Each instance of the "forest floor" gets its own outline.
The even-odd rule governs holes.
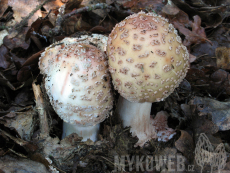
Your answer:
[[[230,161],[229,157],[230,149],[230,56],[230,0],[197,0],[191,1],[183,0],[99,0],[95,1],[83,0],[2,0],[0,12],[0,173],[17,171],[26,172],[44,172],[77,173],[85,172],[89,173],[122,172],[168,173],[179,172],[214,172],[230,173]],[[162,110],[168,113],[168,126],[176,131],[176,135],[167,142],[162,142],[155,139],[150,140],[142,147],[133,147],[138,140],[131,135],[128,128],[123,128],[121,122],[117,117],[115,111],[119,94],[114,90],[114,107],[109,116],[101,125],[99,140],[95,143],[91,141],[81,142],[81,138],[74,134],[61,140],[62,130],[62,121],[51,107],[46,95],[43,91],[42,78],[38,66],[38,61],[41,54],[47,46],[66,37],[78,37],[85,34],[100,33],[108,36],[115,25],[129,15],[140,11],[153,12],[168,18],[177,30],[189,52],[190,67],[186,77],[175,91],[164,101],[152,104],[151,116],[153,117]],[[48,124],[48,129],[44,129],[44,124]]]

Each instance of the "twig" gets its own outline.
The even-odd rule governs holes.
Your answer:
[[[48,19],[49,16],[52,11],[52,9],[49,10],[49,11],[43,19]]]
[[[11,135],[3,130],[0,129],[0,134],[4,135],[5,136],[6,136],[12,140],[17,144],[23,147],[24,147],[25,150],[30,153],[35,151],[39,148],[37,146],[27,141],[22,140],[24,139],[18,138],[17,138]]]
[[[113,11],[117,11],[124,14],[124,13],[128,15],[133,14],[133,12],[128,10],[126,11],[121,10],[104,3],[99,3],[94,5],[88,6],[86,6],[75,10],[67,14],[63,15],[64,11],[65,10],[61,10],[61,12],[56,21],[56,26],[52,29],[49,30],[49,34],[52,35],[56,35],[60,34],[61,30],[61,26],[66,19],[74,15],[79,13],[92,11],[98,9],[108,9]]]
[[[126,172],[124,168],[124,167],[127,165],[123,164],[119,163],[121,164],[115,163],[106,158],[102,156],[99,156],[109,162],[111,164],[115,166],[122,166],[122,171]]]
[[[8,150],[19,156],[23,158],[27,158],[28,157],[20,153],[18,153],[15,151],[11,149]]]
[[[6,136],[8,137],[19,145],[21,146],[25,146],[28,145],[28,142],[23,140],[19,138],[17,138],[9,134],[3,130],[0,129],[0,133],[1,133]]]
[[[12,85],[4,75],[4,74],[0,72],[0,76],[4,79],[8,81],[6,82],[7,86],[12,90],[15,91],[23,87],[24,86],[24,82],[21,84],[23,85],[21,85],[16,88]]]
[[[34,81],[32,84],[32,86],[36,102],[36,106],[38,111],[40,123],[40,130],[41,132],[40,137],[43,139],[49,136],[49,128],[48,124],[47,113],[46,111],[44,102],[42,93],[40,87],[40,85],[36,85]]]
[[[62,170],[55,166],[56,165],[51,164],[52,167],[56,168],[59,172],[66,173],[66,172]]]
[[[33,16],[36,11],[37,11],[44,5],[48,2],[52,0],[45,0],[45,1],[38,5],[36,7],[33,11],[31,11],[29,15],[24,18],[22,18],[24,19],[20,21],[20,23],[15,26],[15,29],[19,31],[19,33],[21,29],[26,25],[27,25],[29,19]]]

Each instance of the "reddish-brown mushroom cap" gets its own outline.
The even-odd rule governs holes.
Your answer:
[[[141,12],[129,16],[124,20],[116,25],[109,36],[107,48],[107,54],[109,58],[109,69],[112,76],[114,86],[123,97],[132,102],[156,102],[161,101],[168,97],[185,77],[189,66],[189,60],[188,62],[189,55],[186,47],[182,44],[181,39],[173,25],[168,23],[168,20],[153,13],[148,13]]]

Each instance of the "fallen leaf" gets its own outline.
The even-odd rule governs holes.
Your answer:
[[[189,61],[190,63],[194,62],[197,58],[197,57],[191,54],[189,54]]]
[[[134,12],[137,12],[141,10],[142,10],[146,9],[144,10],[155,11],[157,13],[161,12],[161,11],[165,4],[164,0],[156,0],[152,1],[146,0],[119,0],[115,2],[118,3],[124,7],[122,8],[132,8],[130,9]]]
[[[16,96],[14,100],[14,103],[21,106],[26,106],[31,104],[32,106],[33,102],[31,99],[33,97],[33,93],[30,89],[26,88],[24,88],[20,90],[20,91]]]
[[[20,48],[18,47],[25,49],[26,51],[29,47],[30,43],[30,39],[27,39],[26,36],[28,35],[26,35],[28,31],[31,28],[27,27],[24,27],[22,31],[14,37],[13,38],[11,34],[10,34],[4,37],[3,42],[5,46],[9,49]]]
[[[201,28],[201,19],[198,15],[194,15],[196,16],[193,16],[194,22],[191,22],[192,30],[194,32],[204,38],[206,38],[206,35],[205,30],[202,26]]]
[[[87,6],[94,5],[98,3],[104,3],[104,0],[84,0],[81,2],[81,6]],[[107,13],[105,9],[96,9],[98,10],[93,10],[91,11],[97,15],[102,18],[106,17]]]
[[[162,12],[168,15],[173,15],[174,16],[178,14],[181,10],[171,1],[167,1],[169,2],[163,7]]]
[[[204,3],[198,3],[200,5],[197,5],[197,3],[202,1],[188,1],[176,0],[172,0],[172,1],[176,6],[184,11],[191,16],[198,15],[201,17],[202,21],[205,21],[205,24],[209,27],[216,27],[221,24],[224,19],[230,15],[229,13],[226,13],[226,5],[223,5],[219,3],[218,2],[219,6],[218,7],[217,3],[212,4],[212,5]],[[208,2],[210,1],[206,1],[204,2]]]
[[[8,119],[4,125],[9,128],[13,128],[20,136],[20,138],[26,141],[30,141],[35,127],[35,123],[34,121],[37,114],[36,113],[34,110],[30,110],[26,112],[21,112],[15,113],[18,115],[13,119]]]
[[[220,69],[216,71],[212,74],[211,74],[209,82],[212,90],[214,93],[214,91],[219,94],[219,93],[223,92],[221,93],[225,93],[229,95],[230,95],[230,77],[229,73],[221,69]]]
[[[209,79],[205,76],[205,72],[203,71],[204,70],[192,65],[188,71],[186,78],[187,80],[193,82],[191,83],[195,83],[198,79],[208,80]]]
[[[20,82],[24,82],[29,79],[32,75],[32,71],[34,71],[36,69],[37,65],[30,65],[28,66],[24,66],[18,71],[17,76],[17,80]]]
[[[0,3],[0,8],[1,6],[0,11],[0,16],[1,18],[4,12],[5,12],[8,7],[8,0],[1,0]]]
[[[219,47],[217,48],[215,54],[216,52],[217,63],[217,67],[220,68],[221,68],[225,70],[230,70],[230,48],[224,47]]]
[[[222,102],[212,99],[209,98],[195,97],[193,103],[195,105],[201,105],[198,107],[198,111],[203,114],[210,114],[212,118],[212,122],[220,128],[218,129],[222,131],[229,130],[230,128],[230,102]]]
[[[191,49],[192,54],[198,58],[204,56],[214,57],[215,56],[215,52],[216,48],[220,45],[219,44],[216,40],[215,38],[210,37],[211,42],[212,40],[212,45],[208,42],[198,44],[193,46]]]
[[[165,147],[160,153],[154,154],[155,156],[155,158],[162,159],[164,159],[162,163],[161,161],[162,164],[158,164],[160,163],[159,160],[155,160],[156,163],[159,163],[156,165],[156,169],[157,173],[159,171],[162,173],[168,173],[175,172],[171,170],[177,170],[177,165],[179,164],[179,160],[183,160],[183,163],[186,164],[188,162],[186,158],[182,154],[178,152],[176,148]],[[166,163],[174,163],[170,165]]]
[[[0,48],[0,68],[6,69],[7,68],[8,68],[11,63],[10,62],[8,58],[7,59],[8,50],[3,44]]]
[[[0,163],[1,171],[2,169],[3,173],[8,172],[15,172],[16,169],[18,173],[19,172],[36,172],[49,173],[49,172],[43,164],[38,162],[32,161],[31,160],[20,157],[16,158],[17,157],[12,157],[8,155],[1,157]]]
[[[181,104],[181,108],[184,114],[187,119],[192,119],[193,115],[193,114],[192,110],[191,105],[183,104]]]
[[[70,12],[76,8],[79,8],[83,0],[68,0],[68,1],[65,5],[65,14],[66,14]]]
[[[194,156],[193,157],[193,152],[195,148],[193,144],[194,143],[193,140],[192,136],[187,132],[183,130],[179,130],[181,131],[181,135],[179,139],[175,142],[175,145],[178,150],[183,153],[183,154],[188,160],[192,161],[192,160]]]
[[[15,20],[19,23],[24,17],[28,16],[28,14],[34,10],[39,3],[38,0],[8,0],[8,5],[12,7],[14,12],[14,16]],[[39,9],[28,21],[28,26],[29,26],[38,18],[42,16],[41,12]]]
[[[48,13],[50,10],[54,10],[57,9],[63,5],[63,3],[64,5],[63,0],[54,0],[52,1],[51,1],[47,3],[43,6],[46,10]],[[41,2],[39,3],[44,2],[44,0],[40,0],[37,2]]]
[[[23,64],[22,67],[33,65],[37,65],[39,60],[39,58],[42,52],[44,52],[44,50],[42,50],[38,52],[29,57]]]
[[[20,69],[25,61],[26,61],[26,58],[19,57],[14,54],[15,53],[10,52],[12,62],[13,62],[16,68],[16,69]]]
[[[0,47],[3,43],[3,41],[4,37],[8,35],[9,34],[7,30],[3,30],[1,31],[0,32]]]
[[[89,23],[85,22],[82,18],[82,15],[78,14],[79,15],[75,15],[70,17],[65,21],[65,26],[64,24],[63,30],[67,33],[65,34],[70,35],[78,31],[86,31],[92,28],[92,27]]]
[[[196,16],[192,17],[194,18],[194,22],[189,22],[192,27],[192,31],[187,28],[181,23],[176,19],[175,18],[172,22],[175,28],[177,28],[184,36],[185,34],[185,38],[183,42],[183,43],[185,46],[189,46],[193,44],[197,44],[208,41],[206,42],[212,43],[206,37],[206,35],[204,31],[204,28],[201,27],[201,21],[200,17],[196,15]]]

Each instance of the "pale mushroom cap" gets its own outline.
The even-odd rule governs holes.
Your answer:
[[[109,69],[112,76],[114,86],[123,97],[132,102],[156,102],[161,101],[168,97],[185,77],[189,66],[189,54],[186,47],[182,43],[181,39],[173,25],[168,23],[168,20],[153,13],[149,13],[139,12],[128,17],[116,25],[108,38],[107,53],[109,60]]]
[[[106,55],[96,47],[88,44],[80,44],[69,37],[46,48],[45,53],[42,53],[39,64],[40,71],[45,77],[45,87],[51,103],[57,114],[66,122],[73,124],[81,124],[85,126],[90,126],[101,122],[109,116],[109,111],[112,107],[113,98],[111,93],[110,78],[107,67],[108,65]]]

